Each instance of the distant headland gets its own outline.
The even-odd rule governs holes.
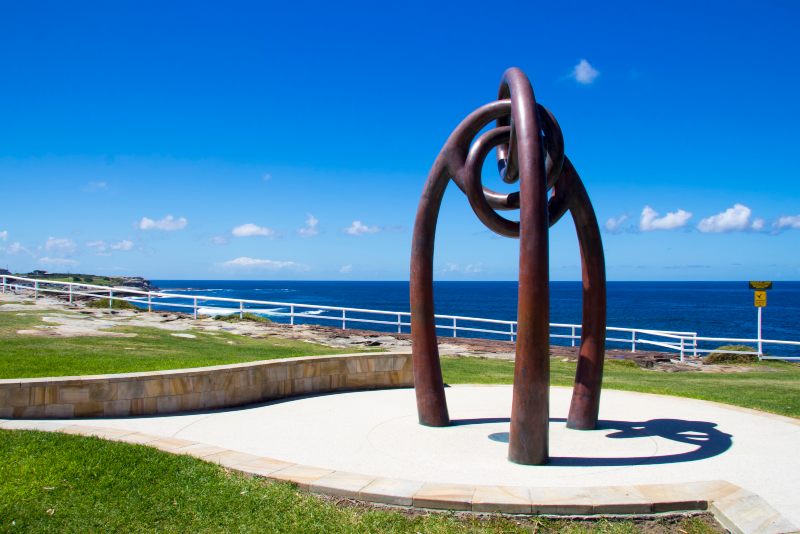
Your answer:
[[[10,275],[27,277],[42,280],[48,280],[79,283],[113,287],[124,287],[138,289],[145,291],[154,291],[159,289],[152,284],[149,280],[139,277],[122,276],[118,277],[89,274],[57,273],[53,273],[42,270],[35,270],[28,273],[13,273],[5,269],[0,269],[0,275]]]

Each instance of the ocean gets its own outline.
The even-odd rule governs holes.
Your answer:
[[[711,337],[755,338],[757,311],[753,304],[753,291],[748,288],[747,282],[608,282],[608,326],[647,329],[695,332],[700,336]],[[240,281],[218,280],[152,280],[162,291],[206,296],[393,311],[409,311],[409,282],[395,281],[376,282],[370,281]],[[436,313],[506,320],[516,320],[517,282],[455,282],[441,281],[434,284]],[[766,339],[800,341],[800,282],[776,282],[768,294],[767,307],[763,309],[762,336]],[[581,323],[581,282],[551,282],[551,323]],[[766,353],[800,356],[800,347],[765,346]],[[288,319],[273,314],[287,309],[261,306],[260,310],[271,319],[282,322]],[[320,310],[311,310],[311,314],[297,321],[333,325],[338,323],[314,319]],[[396,331],[396,326],[370,325],[368,329]],[[169,309],[170,300],[165,300],[159,309]],[[199,306],[217,306],[212,303],[199,300]],[[355,329],[367,325],[347,324]],[[556,344],[568,340],[553,340]],[[609,347],[621,346],[610,342]],[[214,310],[204,310],[210,315]]]

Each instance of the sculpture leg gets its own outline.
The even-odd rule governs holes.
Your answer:
[[[453,132],[437,157],[427,179],[418,207],[413,233],[410,276],[411,333],[415,390],[420,423],[429,426],[448,426],[449,418],[439,357],[434,314],[433,281],[433,267],[435,232],[440,208],[445,190],[450,180],[462,166],[472,140],[484,126],[509,112],[510,104],[507,100],[493,102],[483,106],[469,115]]]
[[[447,426],[449,421],[438,349],[438,345],[435,327],[433,289],[433,255],[436,224],[443,194],[448,181],[446,174],[435,165],[422,196],[419,205],[413,233],[410,279],[411,326],[414,381],[419,420],[421,424],[429,426]]]
[[[520,261],[518,311],[518,329],[508,458],[514,462],[529,465],[543,464],[548,461],[549,409],[549,277],[547,191],[543,151],[539,123],[533,91],[526,77],[516,69],[510,69],[505,75],[500,97],[504,96],[504,88],[509,91],[512,99],[512,116],[515,124],[520,182]]]
[[[549,293],[546,277],[542,283],[542,274],[547,275],[547,254],[535,256],[528,251],[521,250],[520,271],[518,318],[518,327],[508,459],[514,462],[527,465],[537,465],[547,463],[549,456],[548,442],[549,436],[549,377],[550,369],[549,346]]]
[[[566,180],[571,195],[570,210],[576,228],[581,254],[583,291],[582,300],[583,311],[581,341],[572,399],[566,427],[588,431],[597,427],[605,350],[606,320],[606,281],[604,255],[600,233],[596,218],[587,193],[581,181],[571,164],[567,164],[568,166],[562,178]]]

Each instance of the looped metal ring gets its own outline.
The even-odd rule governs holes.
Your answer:
[[[471,146],[463,169],[462,182],[470,204],[477,217],[491,230],[501,235],[509,237],[519,237],[519,222],[511,221],[501,216],[492,208],[487,197],[493,197],[497,199],[503,195],[483,187],[481,177],[482,166],[487,156],[492,149],[504,143],[508,143],[512,130],[511,126],[501,126],[488,131],[481,135]],[[519,196],[517,192],[517,205],[519,202]]]
[[[537,104],[537,109],[540,116],[540,122],[544,137],[544,145],[546,157],[545,165],[547,180],[547,189],[553,188],[556,182],[561,175],[565,156],[565,151],[563,135],[560,126],[555,118],[549,110],[541,105]]]
[[[498,214],[495,210],[508,210],[519,209],[519,192],[506,194],[497,192],[482,185],[482,170],[486,157],[494,147],[499,153],[510,148],[514,151],[514,128],[512,124],[507,126],[499,126],[484,133],[474,141],[469,150],[464,166],[461,171],[458,180],[462,185],[476,216],[483,222],[485,226],[497,234],[509,237],[519,237],[520,229],[519,222],[510,220]],[[542,106],[538,106],[544,138],[545,153],[547,157],[545,167],[547,179],[547,189],[553,189],[561,174],[564,163],[564,144],[560,126],[549,110]],[[551,212],[557,203],[553,197],[548,203]],[[513,160],[513,152],[506,152],[510,161]]]
[[[547,176],[547,188],[551,189],[560,175],[564,159],[564,142],[562,133],[558,122],[548,109],[537,103],[536,107],[542,130],[546,160],[545,165]],[[497,147],[497,161],[499,174],[505,183],[515,183],[519,178],[517,155],[516,131],[514,127],[513,120],[509,115],[497,120],[497,127],[511,127],[511,133],[509,139]]]

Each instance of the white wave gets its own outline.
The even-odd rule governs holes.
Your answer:
[[[223,315],[227,316],[238,312],[238,310],[227,308],[201,307],[197,309],[199,315],[214,316],[219,315]]]
[[[255,288],[257,289],[253,289],[250,291],[259,292],[291,292],[295,291],[294,289],[280,288]]]
[[[325,310],[309,310],[311,311],[300,312],[302,313],[297,313],[294,315],[300,316],[311,315],[311,316],[315,315],[319,315],[323,313],[324,313]]]
[[[171,292],[175,293],[192,292],[204,293],[205,292],[213,292],[230,291],[229,289],[217,288],[195,288],[190,287],[186,288],[165,288],[161,290],[168,293]]]
[[[240,313],[241,309],[235,308],[207,307],[198,307],[198,314],[210,316],[219,315],[231,315]],[[286,313],[285,308],[264,309],[246,308],[242,311],[246,313],[251,313],[261,315],[285,315]]]
[[[285,308],[262,309],[248,308],[243,311],[253,313],[261,315],[283,315],[287,313]]]

